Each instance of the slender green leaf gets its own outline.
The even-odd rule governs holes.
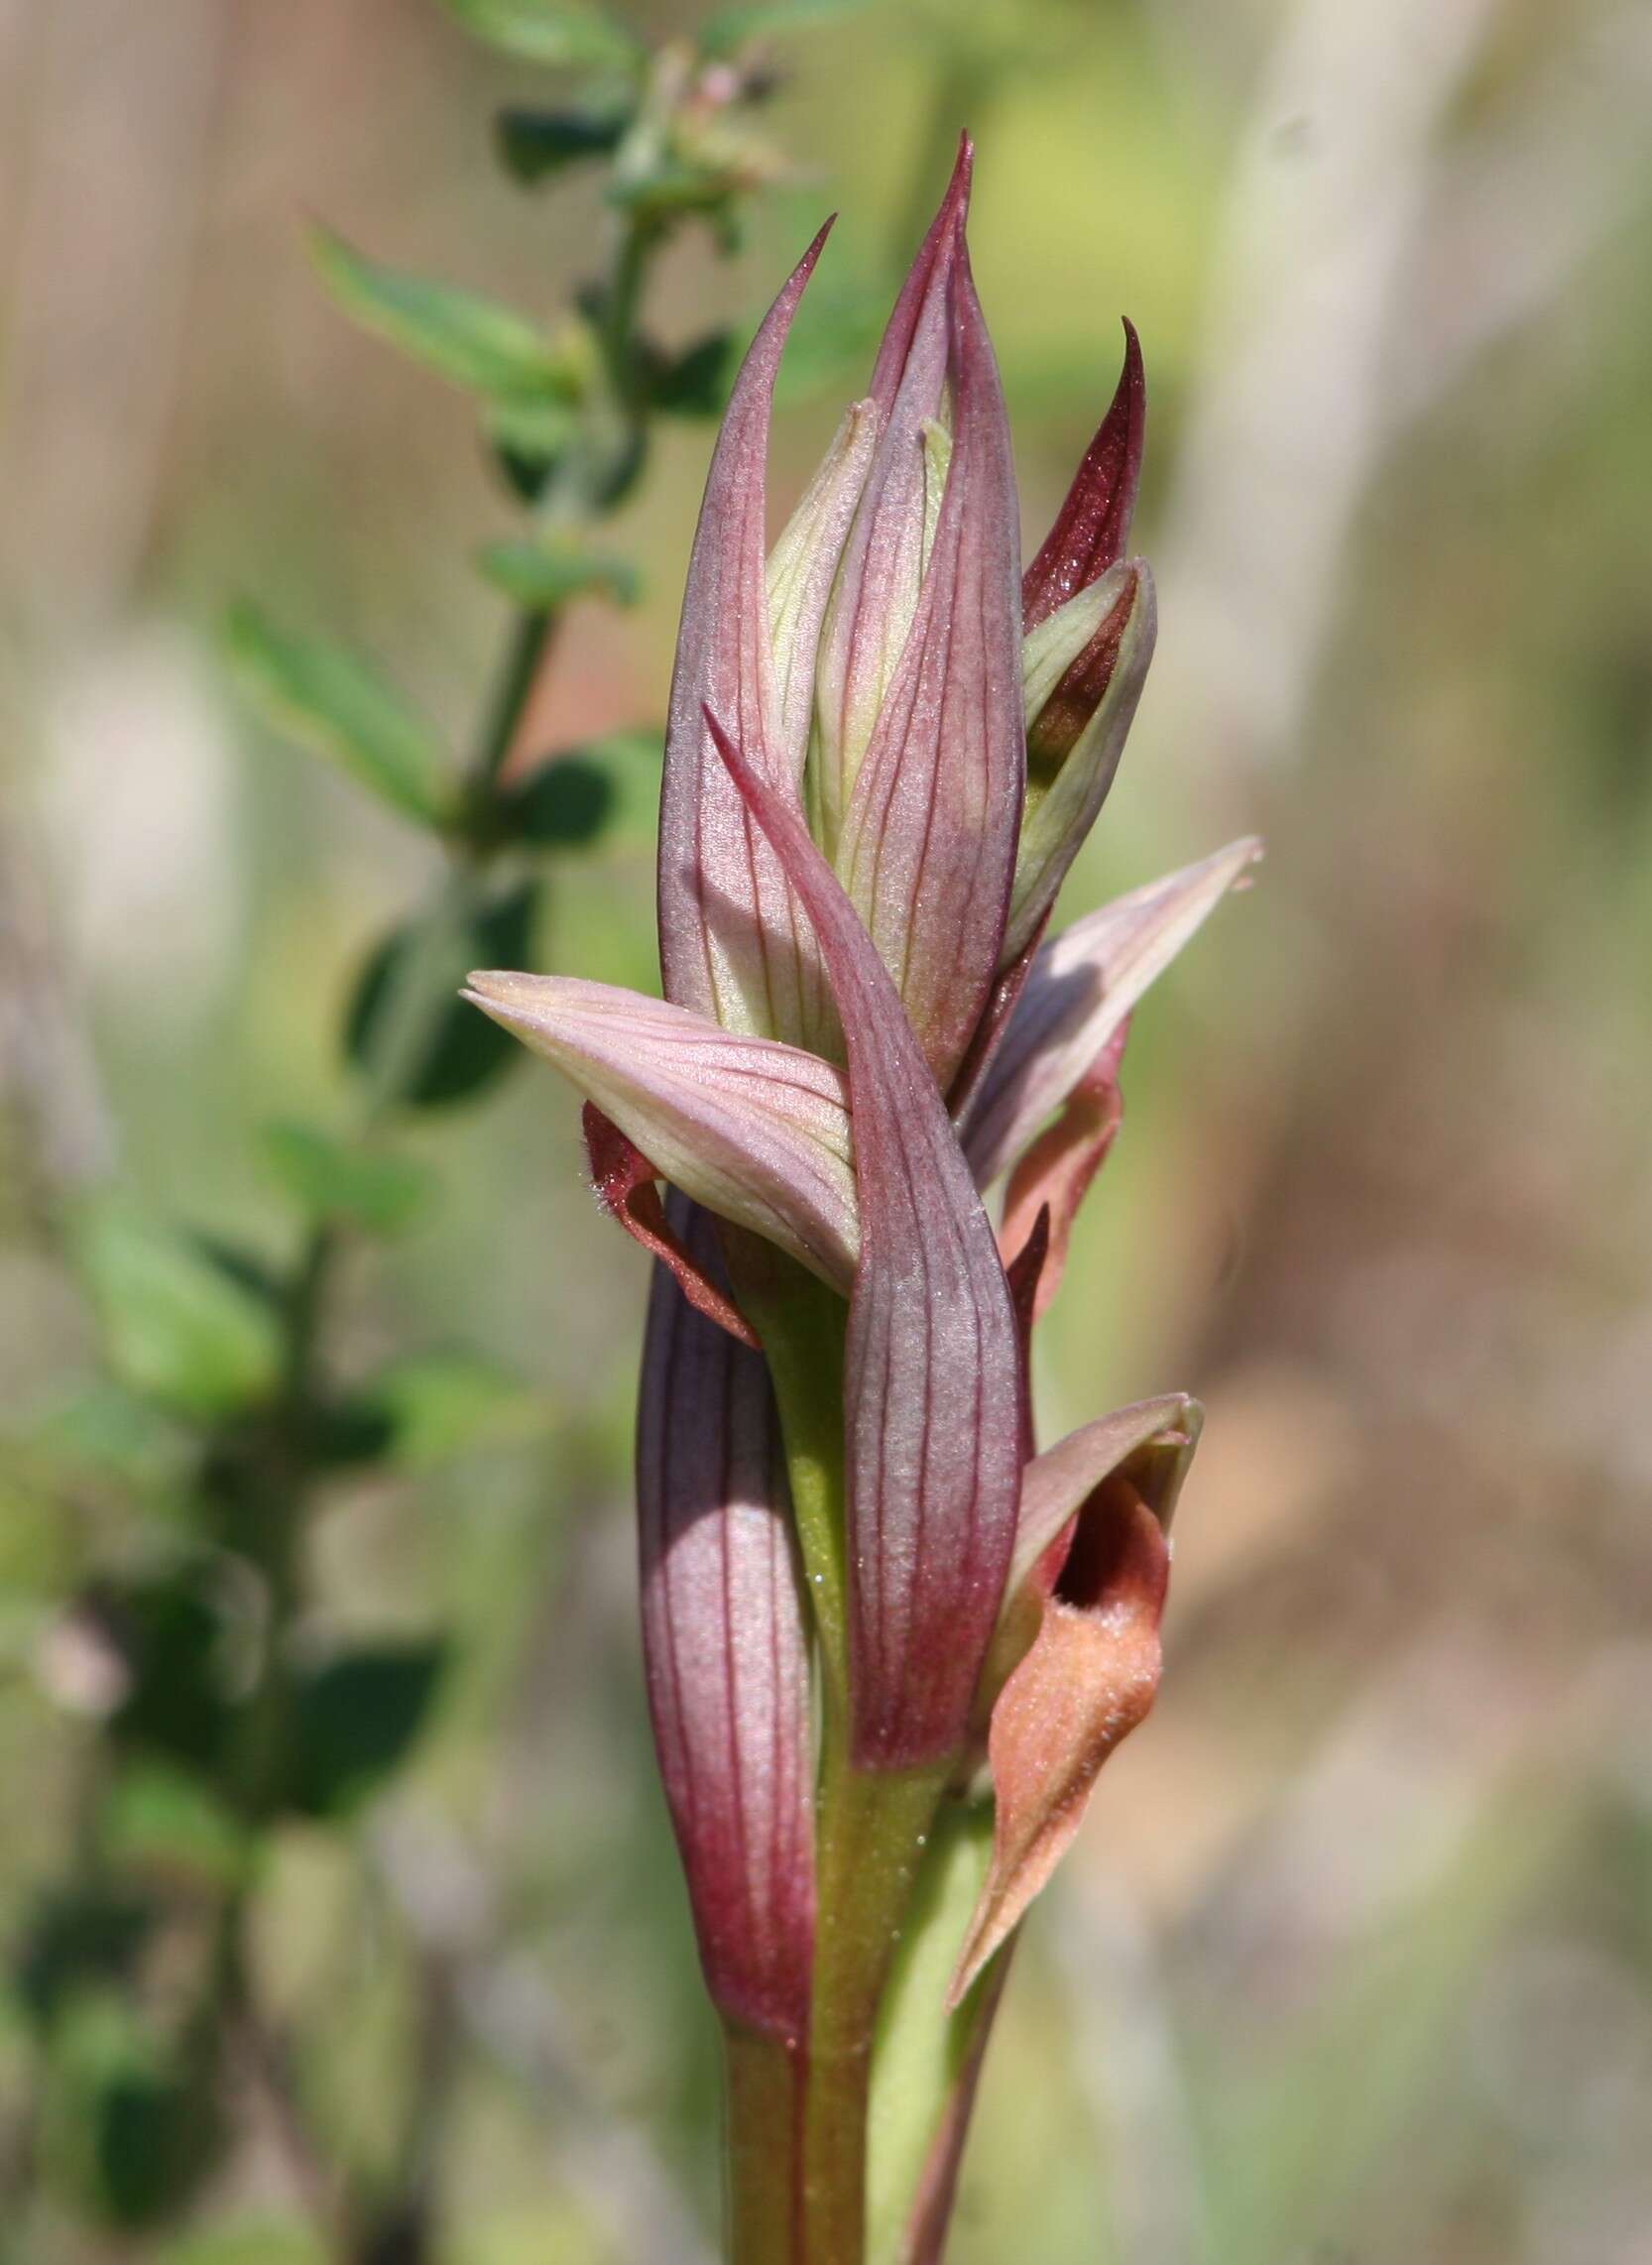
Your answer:
[[[291,1195],[315,1221],[343,1220],[374,1233],[394,1234],[409,1224],[431,1195],[430,1173],[411,1159],[346,1143],[313,1127],[284,1120],[264,1128],[263,1143],[270,1166]]]
[[[76,1259],[97,1313],[110,1366],[129,1387],[190,1417],[214,1418],[247,1406],[270,1393],[279,1378],[283,1349],[279,1319],[267,1303],[231,1278],[197,1244],[120,1202],[103,1202],[82,1216],[75,1237]]]
[[[295,637],[281,630],[249,604],[233,608],[226,632],[229,658],[246,692],[272,725],[333,762],[393,807],[428,826],[441,822],[448,800],[445,752],[431,728],[350,651],[329,641]]]
[[[443,0],[450,14],[470,33],[487,44],[520,59],[546,66],[631,71],[639,66],[645,51],[623,26],[594,8],[568,4],[568,0]]]
[[[516,540],[491,544],[479,554],[478,565],[487,579],[522,606],[549,611],[584,595],[602,595],[623,606],[635,603],[639,593],[638,572],[629,562],[610,555],[587,551],[572,544]]]
[[[535,401],[567,400],[574,382],[564,357],[536,324],[521,313],[459,288],[373,262],[326,228],[311,233],[311,251],[318,270],[338,303],[359,322],[461,387],[490,396]]]
[[[754,0],[754,4],[729,6],[716,12],[702,28],[698,40],[703,54],[720,59],[735,55],[755,41],[779,37],[839,20],[865,6],[865,0]]]

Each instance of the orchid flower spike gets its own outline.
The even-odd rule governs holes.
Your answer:
[[[1023,576],[1008,418],[965,241],[973,157],[969,141],[895,304],[869,380],[778,539],[767,536],[766,465],[772,391],[787,332],[828,231],[810,246],[755,335],[721,425],[689,566],[665,747],[657,868],[663,1000],[544,975],[474,974],[467,995],[579,1088],[599,1196],[655,1256],[640,1423],[646,1662],[657,1743],[711,1991],[727,2021],[801,2054],[836,2002],[820,1837],[832,1797],[812,1723],[858,1784],[922,1785],[929,1805],[985,1785],[994,1808],[993,1851],[975,1921],[956,1949],[958,1997],[1008,1936],[1073,1833],[1102,1759],[1151,1704],[1168,1563],[1165,1524],[1200,1426],[1185,1394],[1120,1411],[1037,1456],[1028,1406],[1028,1332],[1054,1292],[1077,1208],[1121,1127],[1121,1071],[1131,1012],[1260,852],[1245,838],[1046,937],[1055,896],[1109,790],[1153,652],[1154,585],[1127,545],[1145,436],[1143,359],[1128,323],[1121,380],[1047,537]]]

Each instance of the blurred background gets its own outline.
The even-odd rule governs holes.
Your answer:
[[[952,2254],[964,2265],[1646,2265],[1652,2258],[1652,9],[1606,0],[887,0],[709,43],[741,81],[737,198],[669,231],[649,279],[648,327],[664,353],[752,323],[825,209],[843,215],[798,334],[774,434],[770,509],[787,509],[850,397],[967,122],[980,144],[972,247],[1008,393],[1031,547],[1114,387],[1124,312],[1142,333],[1152,407],[1135,538],[1160,579],[1160,650],[1118,786],[1066,893],[1069,915],[1254,828],[1269,855],[1135,1017],[1122,1139],[1087,1209],[1037,1375],[1046,1437],[1119,1400],[1186,1386],[1210,1418],[1182,1510],[1162,1700],[1108,1772],[1076,1852],[1035,1916],[987,2069]],[[589,1199],[572,1093],[529,1062],[458,1105],[399,1113],[358,1186],[328,1144],[354,1109],[338,1033],[365,958],[437,881],[439,849],[270,730],[236,687],[232,606],[370,656],[441,743],[467,749],[511,609],[474,560],[522,524],[463,391],[344,319],[304,246],[313,220],[392,267],[449,279],[557,330],[609,223],[600,173],[558,163],[530,187],[498,164],[496,113],[565,99],[565,81],[431,0],[0,0],[0,2255],[35,2265],[700,2261],[715,2253],[717,2064],[641,1705],[628,1449],[646,1267]],[[510,741],[508,776],[594,741],[601,818],[548,824],[526,964],[651,987],[651,796],[680,585],[714,425],[666,415],[602,543],[636,571],[580,584]],[[274,1555],[226,1526],[282,1283],[319,1219],[329,1266],[310,1360],[358,1426],[306,1465],[301,1520]],[[211,1728],[246,1698],[276,1612],[307,1729],[300,1788],[247,1818],[213,1789]],[[627,21],[650,43],[700,35],[701,11],[638,0]]]

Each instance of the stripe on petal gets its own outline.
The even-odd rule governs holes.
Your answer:
[[[667,1270],[658,1267],[650,1296],[639,1410],[638,1469],[644,1656],[650,1715],[710,1995],[725,2015],[767,2035],[792,2040],[807,2032],[811,1980],[814,1887],[807,1635],[777,1419],[765,1363],[688,1305]],[[698,1267],[718,1274],[717,1233],[704,1212],[673,1195],[669,1221]]]
[[[1117,899],[1041,946],[997,1049],[964,1114],[959,1132],[979,1186],[988,1187],[1009,1166],[1049,1116],[1066,1100],[1146,990],[1192,937],[1215,906],[1262,853],[1259,842],[1247,836],[1201,862]]]
[[[1023,1399],[1015,1314],[992,1231],[938,1093],[887,974],[852,905],[794,811],[714,723],[722,756],[784,862],[818,931],[847,1040],[862,1247],[850,1303],[845,1385],[850,1555],[852,1746],[856,1762],[871,1769],[914,1766],[953,1757],[966,1739],[976,1683],[997,1618],[1012,1541],[1019,1481]]]
[[[465,996],[563,1073],[637,1146],[661,1175],[716,1213],[772,1241],[833,1286],[846,1291],[854,1275],[859,1240],[849,1119],[842,1073],[798,1048],[725,1031],[702,1016],[623,989],[569,978],[494,973],[471,975]]]
[[[961,245],[973,168],[973,150],[966,136],[942,203],[903,285],[883,339],[868,392],[882,417],[879,438],[820,642],[817,747],[810,765],[810,803],[818,837],[829,849],[835,847],[862,760],[916,613],[923,566],[929,461],[923,430],[940,413],[951,343],[950,286]],[[726,704],[712,702],[743,743],[750,744]]]
[[[690,561],[669,705],[661,798],[657,884],[662,982],[668,998],[732,1028],[833,1050],[829,1004],[812,937],[769,848],[710,750],[701,709],[708,700],[779,764],[782,736],[766,586],[766,464],[773,384],[787,330],[827,232],[822,228],[766,317],[737,378],[715,450]],[[798,764],[781,783],[796,791]]]
[[[910,632],[854,784],[837,853],[838,870],[895,983],[938,1084],[946,1088],[964,1055],[999,967],[1019,836],[1025,777],[1018,603],[1018,529],[1014,476],[1002,386],[962,244],[952,277],[954,432],[932,555]]]

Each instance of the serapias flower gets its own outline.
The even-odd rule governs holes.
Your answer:
[[[1027,1335],[1056,1288],[1077,1207],[1118,1131],[1127,1023],[1143,993],[1259,854],[1244,839],[1045,938],[1056,894],[1110,787],[1154,646],[1153,581],[1126,546],[1141,460],[1146,391],[1132,328],[1119,388],[1045,542],[1023,576],[1007,416],[964,242],[972,158],[969,142],[894,308],[864,400],[853,404],[788,527],[768,545],[765,472],[771,397],[785,336],[827,231],[808,250],[756,335],[723,419],[689,568],[665,751],[657,878],[664,1001],[556,976],[475,974],[467,996],[553,1063],[584,1094],[594,1178],[605,1203],[661,1260],[649,1308],[639,1437],[647,1666],[653,1723],[710,1989],[732,2033],[771,2039],[811,2072],[799,2223],[838,2178],[847,2127],[830,2113],[861,2021],[860,2085],[892,1924],[936,1804],[987,1784],[994,1804],[993,1855],[956,1968],[957,1998],[1006,1939],[1073,1833],[1099,1764],[1152,1702],[1168,1560],[1164,1526],[1200,1427],[1197,1405],[1179,1393],[1105,1417],[1037,1456],[1028,1408]],[[846,1869],[851,1818],[885,1818]],[[810,1681],[819,1684],[824,1759],[815,1752]]]

